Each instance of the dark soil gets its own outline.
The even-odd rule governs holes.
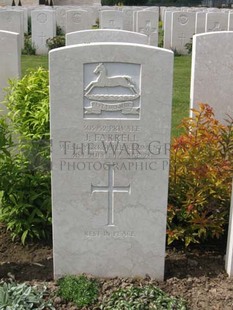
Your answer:
[[[113,290],[131,285],[141,285],[149,283],[155,284],[168,293],[174,296],[181,297],[187,301],[189,308],[193,310],[198,309],[229,310],[233,310],[233,279],[228,278],[224,269],[224,255],[225,244],[221,247],[198,248],[187,251],[172,249],[167,250],[165,274],[165,282],[157,282],[147,276],[143,279],[139,278],[128,278],[99,279],[101,286],[101,299],[103,295],[109,295]],[[48,243],[31,243],[24,246],[18,241],[12,242],[9,234],[4,227],[0,225],[0,279],[5,280],[12,279],[19,282],[28,281],[34,284],[38,284],[46,282],[55,305],[55,309],[76,310],[75,306],[63,303],[61,299],[55,296],[56,284],[53,280],[52,246]],[[87,309],[98,309],[98,307],[88,307]]]

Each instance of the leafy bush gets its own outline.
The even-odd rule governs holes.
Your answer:
[[[5,103],[9,111],[5,119],[1,118],[0,125],[0,189],[3,193],[0,211],[0,220],[6,223],[7,227],[12,233],[12,237],[20,236],[23,244],[28,237],[35,238],[47,238],[51,233],[51,201],[50,178],[49,118],[49,101],[48,72],[40,68],[35,72],[31,72],[20,80],[11,81],[8,90]]]
[[[61,35],[62,36],[58,36],[51,38],[50,38],[46,40],[46,44],[49,49],[49,50],[53,50],[52,49],[61,47],[65,46],[65,36]]]
[[[159,21],[159,26],[158,41],[158,47],[159,47],[163,48],[164,40],[164,34],[163,25],[162,21]]]
[[[46,292],[46,287],[41,288],[33,287],[24,283],[22,284],[0,282],[0,310],[28,310],[33,309],[37,310],[50,309],[55,310],[55,309],[50,301],[45,301],[44,296],[45,298]]]
[[[128,310],[126,309],[135,310],[153,309],[168,310],[187,310],[186,304],[184,301],[168,295],[157,287],[151,285],[147,285],[143,287],[132,287],[118,290],[114,292],[110,296],[105,299],[99,309],[108,310]]]
[[[60,26],[56,25],[56,35],[59,36],[65,36],[65,34]]]
[[[35,55],[36,53],[36,49],[33,43],[32,44],[31,36],[29,35],[25,35],[24,38],[24,49],[22,50],[22,54],[25,55]]]
[[[78,307],[82,307],[90,305],[96,302],[96,301],[98,297],[99,290],[97,281],[93,279],[88,279],[86,276],[82,275],[77,277],[75,276],[67,276],[59,280],[58,283],[59,286],[58,295],[68,302],[74,302]]]
[[[188,54],[192,54],[192,38],[189,40],[191,41],[185,44],[185,48],[187,49],[188,53]]]
[[[227,125],[223,125],[215,119],[212,109],[206,104],[200,104],[200,110],[194,110],[194,118],[189,118],[184,120],[182,126],[185,131],[183,135],[173,140],[171,151],[170,178],[169,193],[168,220],[168,245],[175,240],[183,241],[187,247],[191,242],[196,243],[211,238],[219,238],[224,232],[225,226],[228,222],[233,165],[233,119],[228,119]]]

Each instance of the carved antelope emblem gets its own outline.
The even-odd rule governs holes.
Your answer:
[[[97,75],[98,75],[97,79],[95,81],[91,81],[85,88],[85,95],[87,95],[91,92],[93,88],[98,87],[102,88],[107,87],[117,87],[119,86],[127,88],[131,90],[133,94],[137,94],[138,92],[136,84],[134,82],[131,77],[126,75],[118,76],[109,76],[107,75],[107,71],[103,63],[100,63],[95,69],[93,72]]]

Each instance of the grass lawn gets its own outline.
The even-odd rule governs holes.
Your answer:
[[[27,70],[30,70],[35,69],[39,67],[42,67],[48,69],[48,57],[46,56],[34,56],[22,55],[21,58],[21,64],[22,76],[24,76],[27,72]]]
[[[189,116],[189,95],[190,87],[191,65],[191,56],[176,56],[174,62],[174,71],[173,94],[173,98],[172,121],[172,136],[177,136],[181,131],[177,127],[180,123],[183,118]],[[48,69],[48,60],[47,56],[28,56],[22,55],[22,76],[25,75],[28,69],[35,69],[41,66]]]

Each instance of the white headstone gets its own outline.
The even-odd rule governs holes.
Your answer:
[[[233,31],[233,12],[231,13],[229,13],[228,20],[228,29],[229,31]]]
[[[136,25],[136,31],[140,33],[144,34],[148,36],[148,43],[149,41],[150,45],[157,46],[158,44],[158,25],[159,15],[157,11],[150,11],[145,10],[141,11],[138,11],[136,15],[137,20]],[[153,41],[152,39],[153,37]]]
[[[8,10],[0,10],[0,30],[8,31],[10,32],[19,33],[20,37],[20,49],[22,49],[24,45],[24,20],[23,11],[7,9]]]
[[[191,43],[193,35],[194,35],[195,31],[195,18],[196,14],[195,13],[185,12],[173,12],[172,15],[172,27],[171,44],[171,48],[181,54],[188,54],[188,51],[185,45],[188,43]]]
[[[204,33],[205,31],[206,16],[206,12],[198,12],[196,13],[195,30],[195,34]]]
[[[3,89],[8,86],[8,80],[11,79],[15,78],[19,78],[21,73],[21,58],[20,41],[20,37],[18,33],[14,33],[5,31],[0,31],[0,102],[2,101],[4,97],[4,93]],[[5,109],[4,108],[1,104],[0,107],[0,114],[2,113],[1,111]]]
[[[233,59],[232,55],[233,37],[233,32],[229,32],[218,32],[195,35],[193,39],[192,65],[190,102],[191,108],[198,108],[198,102],[207,103],[214,108],[215,115],[217,119],[223,122],[227,113],[233,117],[233,96],[232,77]],[[191,116],[193,115],[191,111]]]
[[[162,281],[164,274],[164,269],[169,156],[168,151],[170,138],[173,65],[173,52],[145,45],[118,43],[93,43],[68,46],[50,52],[50,86],[52,155],[52,177],[54,272],[55,278],[68,274],[88,273],[97,276],[111,277],[116,276],[143,276],[147,274]]]
[[[228,232],[227,247],[225,263],[225,268],[227,273],[231,278],[233,275],[233,182],[232,184],[232,188],[231,203],[230,212],[229,223]]]
[[[134,10],[131,8],[124,8],[122,9],[123,17],[123,29],[129,31],[133,31],[133,14]]]
[[[66,33],[82,30],[92,29],[91,28],[92,24],[90,19],[90,15],[88,11],[84,10],[79,10],[75,9],[77,10],[71,10],[67,11],[66,16]]]
[[[172,11],[165,11],[164,24],[164,32],[163,47],[167,49],[170,49],[171,47],[171,39],[172,23]]]
[[[228,28],[228,13],[214,12],[210,13],[207,13],[206,16],[206,20],[205,31],[207,32],[222,31],[226,31]]]
[[[123,19],[124,15],[122,12],[113,10],[105,10],[100,12],[100,28],[103,29],[123,29]]]
[[[96,30],[87,30],[70,33],[66,34],[66,45],[70,45],[86,43],[103,42],[122,42],[129,43],[146,44],[148,43],[148,39],[146,35],[141,34],[133,32],[121,30],[111,29],[100,29]]]
[[[52,10],[46,9],[42,10],[35,10],[31,12],[32,32],[32,42],[36,48],[36,54],[40,55],[47,54],[48,52],[48,48],[46,45],[46,40],[50,38],[52,38],[56,36],[55,12]]]
[[[58,27],[60,27],[63,33],[66,33],[66,15],[67,9],[65,7],[61,6],[62,7],[56,7],[55,11],[56,17],[56,23]]]

